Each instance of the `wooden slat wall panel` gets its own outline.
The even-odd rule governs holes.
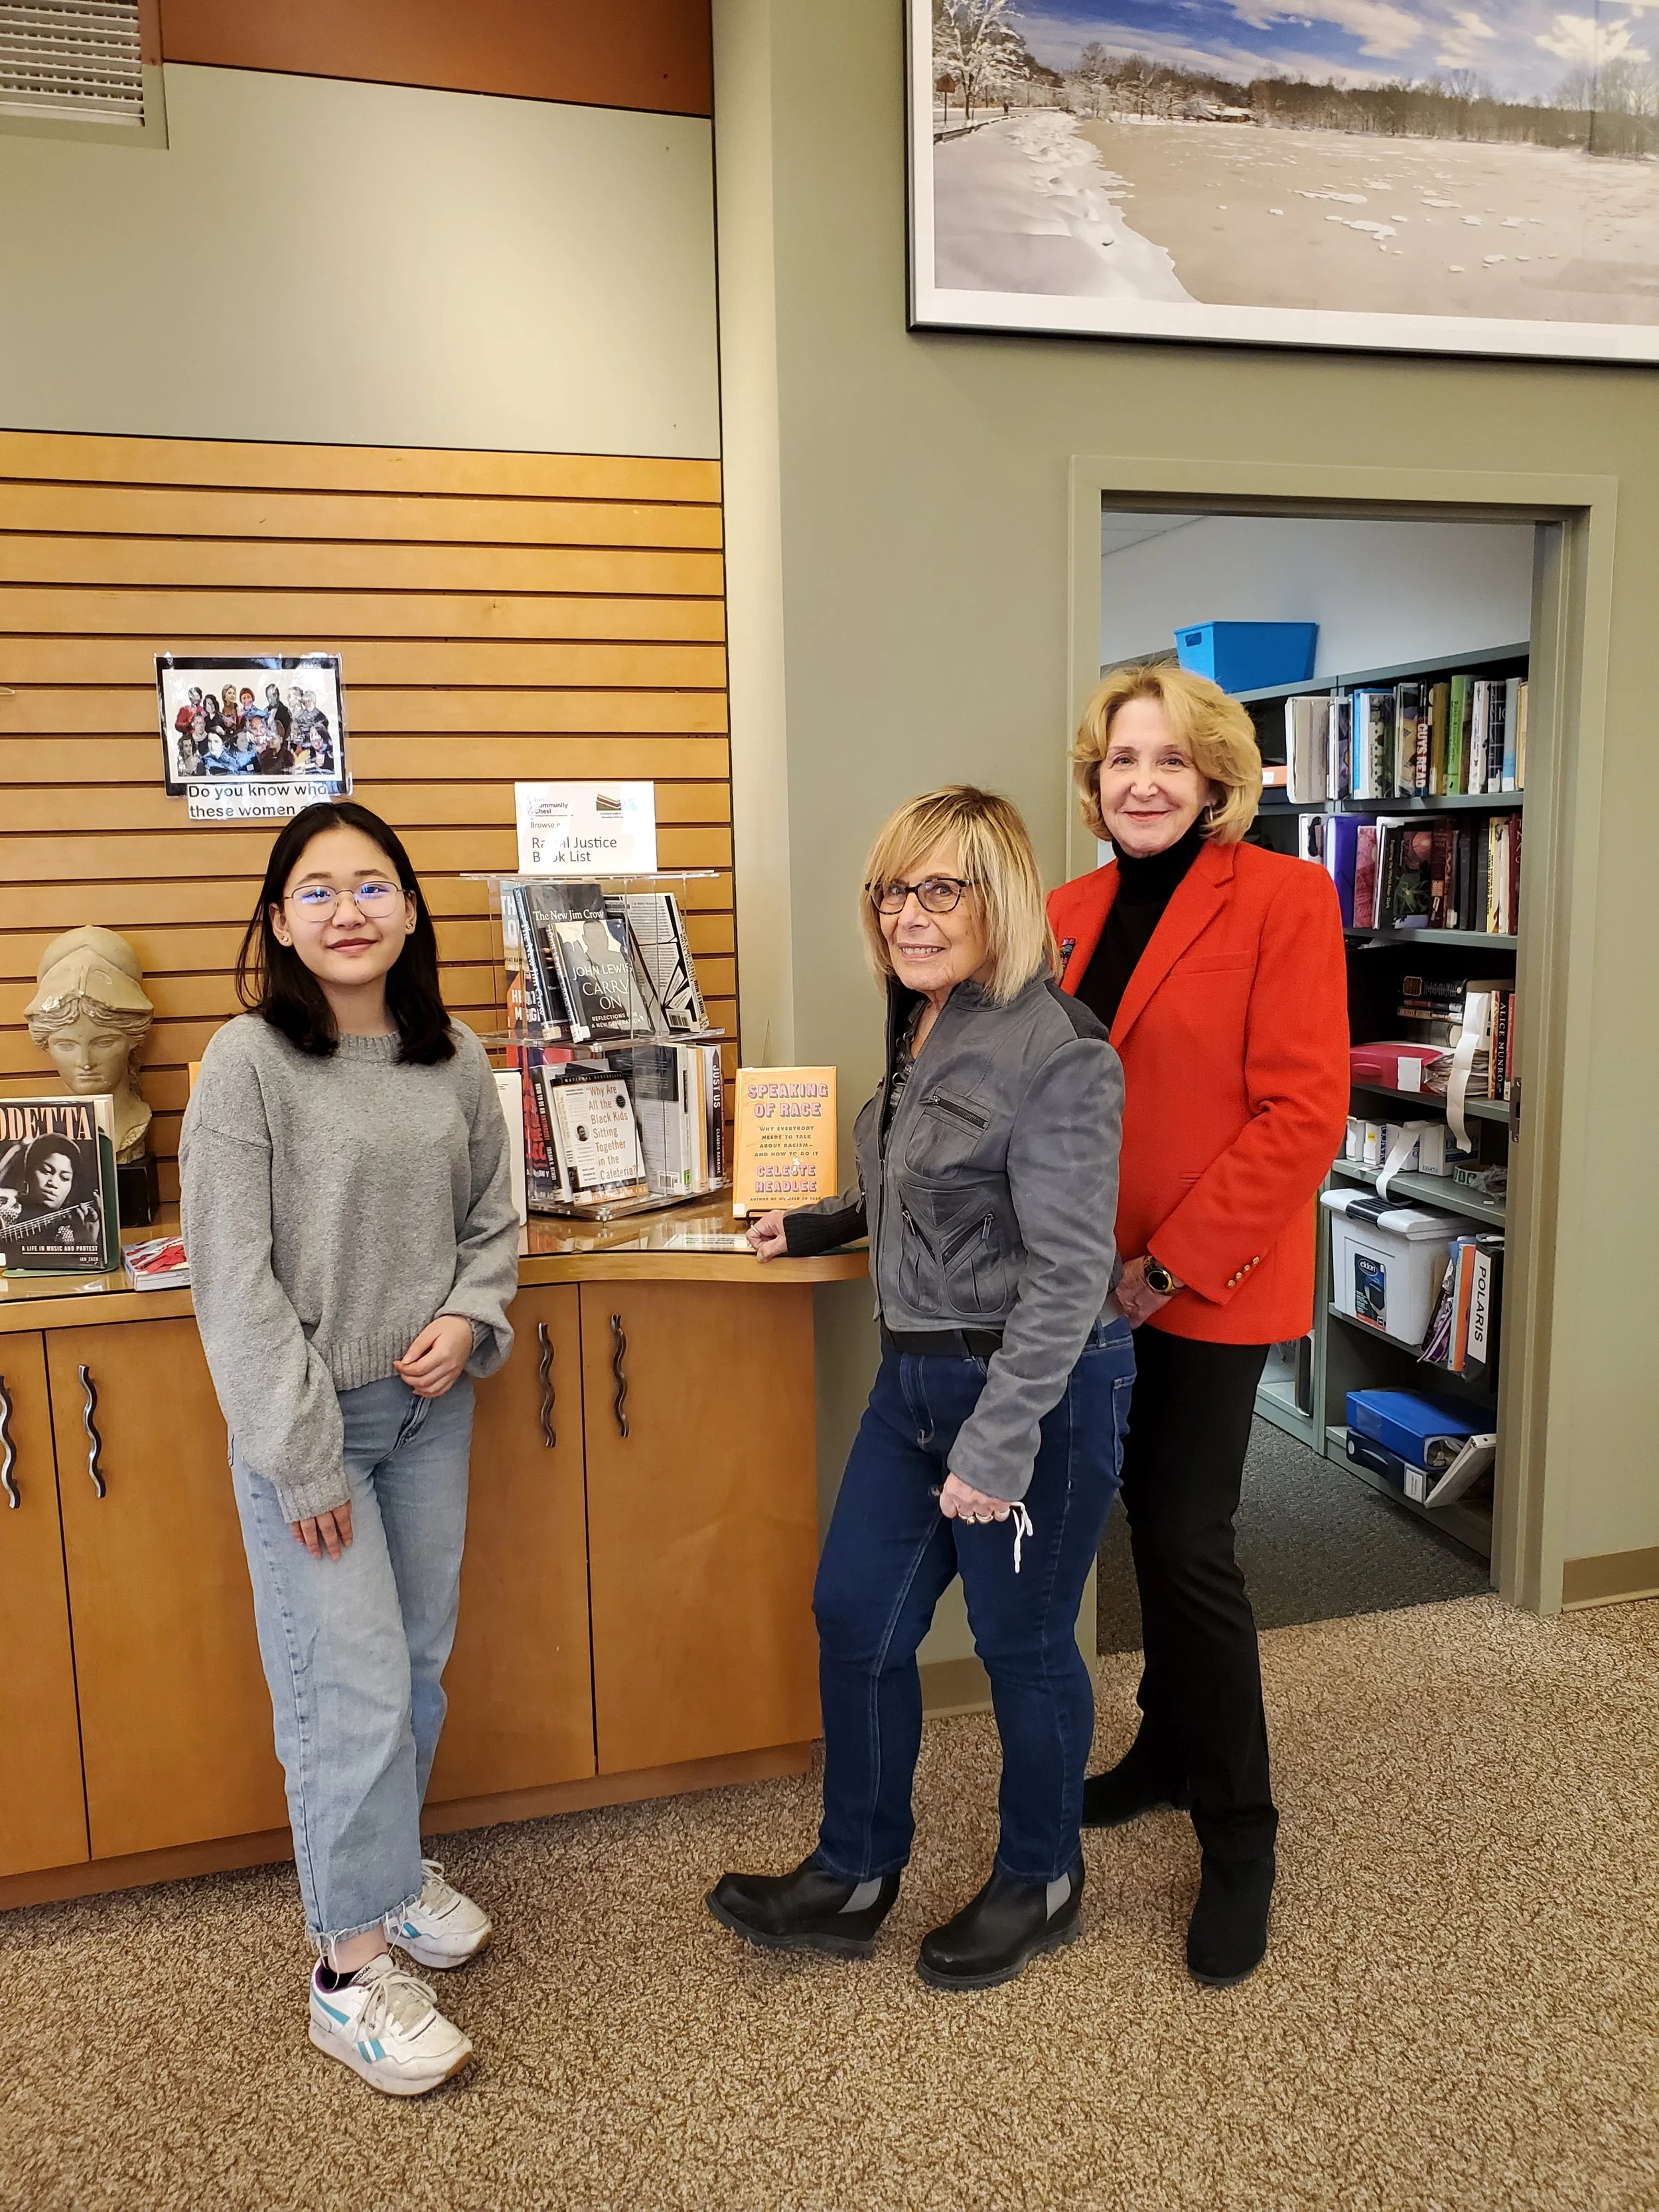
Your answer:
[[[404,835],[437,919],[447,999],[478,1027],[498,1018],[486,900],[466,872],[514,864],[512,782],[533,777],[647,777],[657,782],[661,864],[719,870],[684,893],[712,1019],[735,1035],[737,995],[718,465],[645,458],[444,453],[0,434],[0,1091],[26,1088],[48,1073],[21,1021],[40,952],[58,931],[88,921],[121,929],[138,950],[157,1009],[143,1080],[169,1194],[189,1062],[235,1006],[230,972],[272,834],[265,829],[194,825],[162,791],[152,665],[155,652],[340,651],[356,794]]]

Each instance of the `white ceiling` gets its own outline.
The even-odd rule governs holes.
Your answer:
[[[1115,510],[1103,513],[1101,544],[1103,559],[1122,551],[1139,543],[1184,527],[1206,518],[1189,514],[1134,514]]]

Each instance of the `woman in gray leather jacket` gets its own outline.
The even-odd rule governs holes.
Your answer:
[[[756,1222],[749,1235],[761,1259],[818,1252],[867,1234],[884,1356],[832,1516],[814,1590],[826,1747],[819,1846],[793,1874],[724,1875],[707,1900],[717,1920],[758,1946],[866,1957],[896,1898],[914,1833],[910,1795],[923,1715],[916,1653],[942,1594],[960,1573],[976,1647],[989,1674],[1003,1753],[1000,1843],[990,1878],[969,1904],[922,1942],[917,1971],[943,1990],[993,1987],[1079,1933],[1081,1793],[1094,1723],[1091,1680],[1075,1640],[1076,1613],[1117,1483],[1133,1361],[1131,1331],[1111,1302],[1121,1072],[1101,1023],[1054,987],[1039,873],[1023,821],[1006,799],[960,785],[912,799],[884,826],[869,856],[861,914],[872,964],[888,992],[887,1073],[856,1122],[857,1184],[842,1196]]]

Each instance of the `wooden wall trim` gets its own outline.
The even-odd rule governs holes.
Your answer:
[[[1589,1555],[1565,1561],[1563,1569],[1562,1601],[1564,1607],[1589,1606],[1659,1595],[1659,1546],[1602,1555]]]
[[[96,921],[130,936],[157,1006],[143,1083],[168,1196],[187,1066],[235,1007],[231,969],[273,833],[264,826],[197,826],[162,789],[153,665],[155,653],[340,650],[356,795],[398,828],[421,872],[436,921],[447,1000],[476,1029],[495,1027],[499,990],[484,890],[466,872],[514,866],[514,781],[631,775],[656,782],[660,865],[719,871],[682,893],[712,1021],[735,1038],[737,1017],[719,465],[678,459],[434,452],[0,433],[0,1091],[48,1086],[51,1071],[22,1026],[40,953],[60,930]]]
[[[712,113],[712,38],[709,0],[161,0],[161,46],[166,60],[698,116]]]
[[[804,1741],[501,1795],[427,1805],[422,1819],[422,1833],[444,1833],[737,1785],[802,1772],[811,1765],[816,1746]],[[290,1860],[294,1853],[290,1832],[283,1828],[0,1878],[0,1911]]]

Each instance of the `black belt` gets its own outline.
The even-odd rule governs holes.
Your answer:
[[[989,1358],[1000,1349],[1003,1340],[1002,1331],[949,1329],[934,1331],[890,1331],[884,1322],[880,1330],[883,1350],[902,1355]]]

